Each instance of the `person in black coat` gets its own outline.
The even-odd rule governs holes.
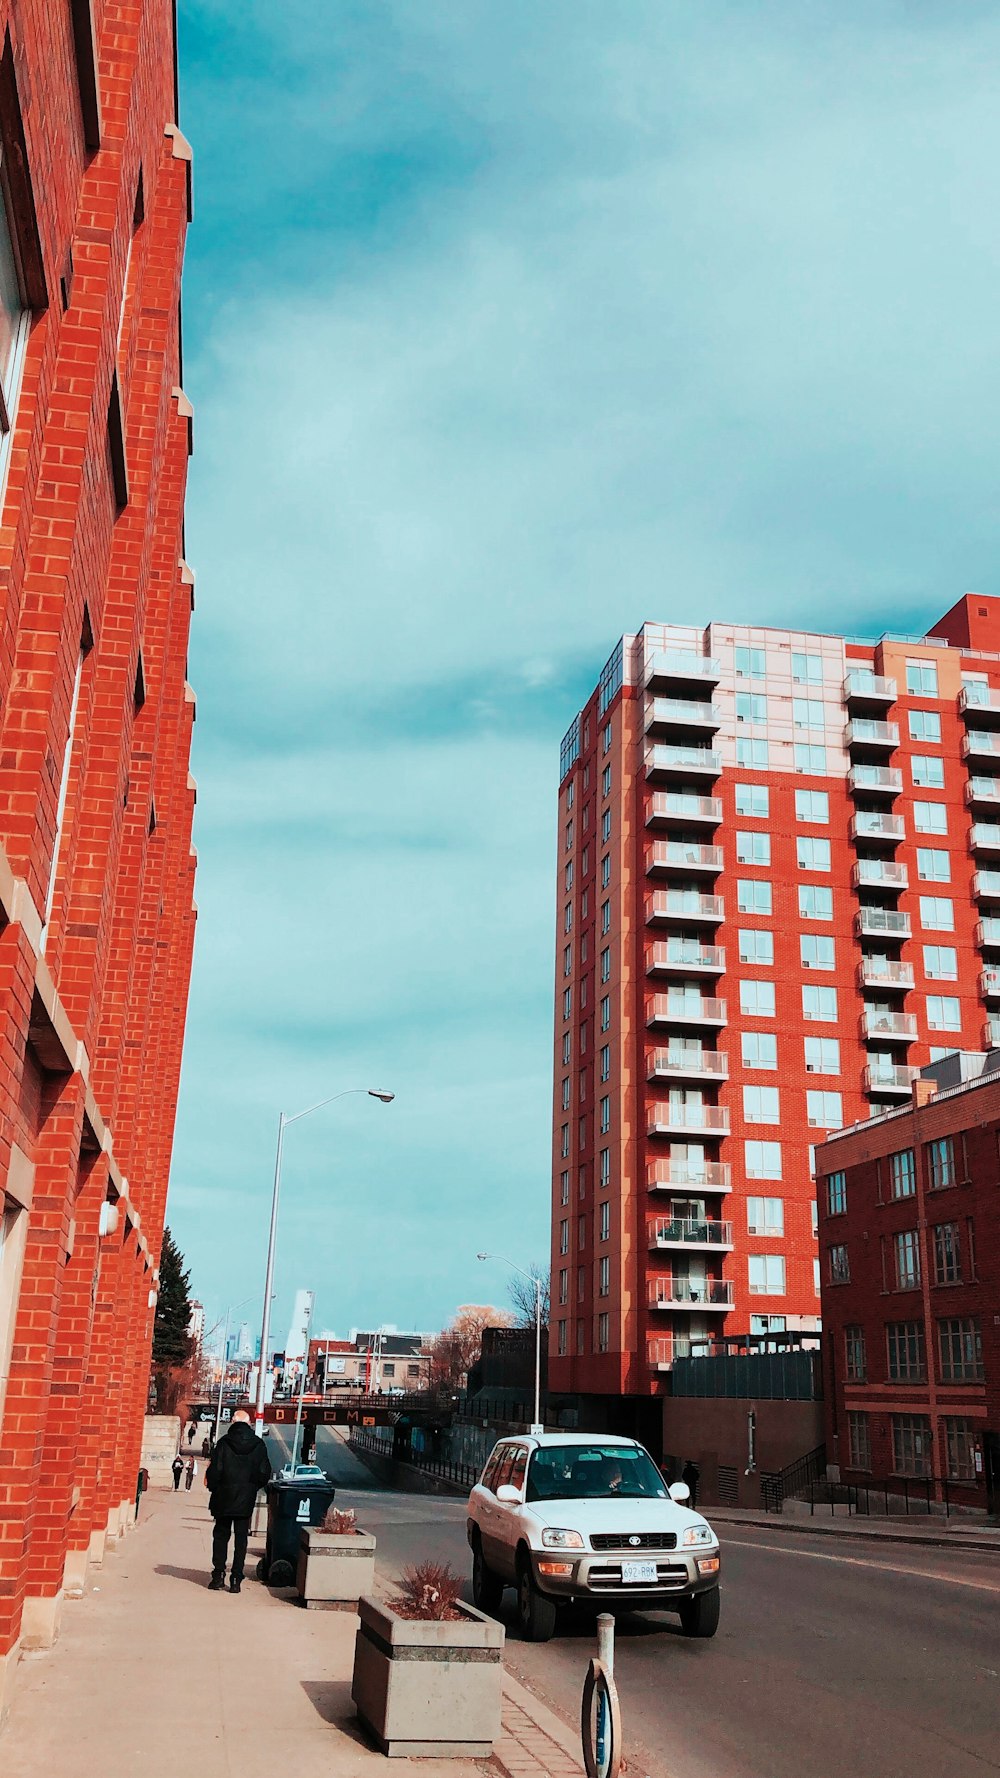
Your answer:
[[[211,1590],[223,1590],[230,1534],[233,1538],[233,1557],[230,1572],[230,1592],[239,1593],[243,1576],[250,1521],[258,1491],[270,1479],[272,1468],[265,1444],[253,1433],[248,1410],[240,1408],[234,1412],[229,1431],[215,1445],[205,1478],[210,1495],[210,1508],[215,1521],[213,1540],[213,1570],[209,1585]]]

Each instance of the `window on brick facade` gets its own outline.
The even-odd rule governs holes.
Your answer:
[[[911,1148],[891,1154],[889,1158],[890,1186],[890,1194],[893,1199],[912,1197],[915,1193],[915,1172],[914,1153]]]
[[[914,815],[914,824],[917,832],[945,836],[948,830],[947,821],[947,810],[945,805],[923,801],[915,801],[913,805]]]
[[[827,1252],[828,1279],[831,1285],[850,1283],[850,1271],[848,1250],[845,1244],[835,1244],[828,1247]]]
[[[608,1044],[601,1047],[600,1058],[600,1077],[603,1083],[610,1079],[611,1066],[610,1047]]]
[[[599,1239],[606,1242],[610,1237],[610,1205],[609,1201],[603,1201],[599,1209]]]
[[[838,1039],[819,1037],[806,1037],[804,1041],[804,1058],[807,1072],[831,1075],[838,1075],[840,1071],[840,1045]]]
[[[800,918],[812,920],[833,921],[833,893],[830,887],[822,885],[804,884],[798,886],[798,903]]]
[[[611,1020],[611,1004],[609,995],[601,999],[600,1018],[602,1031],[609,1029]]]
[[[796,841],[796,852],[798,869],[828,873],[831,867],[831,844],[828,839],[810,835],[798,835]]]
[[[954,1143],[950,1136],[930,1142],[926,1148],[929,1185],[931,1189],[942,1189],[953,1186],[956,1182]]]
[[[937,666],[935,662],[924,660],[907,660],[906,665],[906,692],[911,695],[938,697],[938,683]]]
[[[769,813],[769,791],[767,786],[748,783],[738,783],[735,787],[735,800],[736,814],[741,816],[767,820]]]
[[[801,822],[819,824],[829,824],[829,800],[828,793],[810,790],[795,790],[795,809],[796,819]]]
[[[748,1178],[775,1180],[782,1179],[782,1165],[781,1146],[779,1142],[748,1140],[744,1144],[746,1174]]]
[[[745,1122],[752,1123],[778,1124],[780,1120],[779,1091],[777,1087],[750,1085],[743,1085],[743,1110]]]
[[[741,1014],[753,1017],[775,1017],[775,994],[774,983],[767,981],[740,981],[739,986]]]
[[[559,1251],[561,1255],[566,1255],[569,1251],[569,1224],[568,1220],[564,1219],[560,1222],[560,1230]]]
[[[889,1323],[886,1327],[887,1359],[887,1374],[890,1381],[923,1381],[926,1376],[926,1358],[923,1322],[916,1320]]]
[[[955,931],[954,913],[954,903],[950,898],[930,896],[919,896],[919,916],[922,927],[927,930]]]
[[[603,1096],[600,1102],[600,1129],[602,1133],[607,1133],[610,1129],[611,1115],[610,1100],[610,1096]]]
[[[598,1296],[607,1297],[610,1293],[610,1258],[606,1256],[599,1259],[598,1270]]]
[[[910,738],[918,742],[936,745],[941,743],[941,720],[940,713],[917,709],[909,711],[908,723]]]
[[[748,1197],[747,1202],[747,1225],[749,1234],[780,1237],[784,1235],[784,1202],[782,1198]]]
[[[833,1129],[840,1128],[843,1122],[842,1097],[840,1093],[815,1090],[811,1090],[806,1093],[807,1109],[807,1120],[811,1127]]]
[[[611,1170],[610,1163],[610,1149],[601,1149],[599,1157],[599,1183],[602,1188],[607,1187],[610,1183]]]
[[[784,1295],[786,1287],[784,1256],[776,1254],[748,1255],[749,1294]]]
[[[927,1015],[929,1028],[933,1030],[957,1031],[961,1030],[961,1014],[960,1003],[957,997],[949,996],[927,996]]]
[[[923,946],[923,960],[925,976],[933,980],[958,980],[957,949],[949,946]]]
[[[602,905],[601,914],[601,930],[603,936],[609,933],[611,925],[611,908],[610,901],[606,900]]]
[[[867,1373],[865,1336],[863,1327],[857,1324],[851,1324],[844,1328],[845,1352],[845,1373],[847,1381],[856,1382],[865,1382]]]
[[[959,1283],[962,1278],[959,1225],[955,1221],[933,1225],[934,1282],[939,1285]]]
[[[868,1414],[851,1409],[848,1413],[848,1450],[849,1467],[858,1471],[870,1471],[872,1467],[869,1420]]]
[[[764,929],[739,929],[738,934],[739,957],[740,963],[748,963],[760,966],[772,966],[774,961],[774,941],[772,932]]]
[[[799,936],[802,967],[814,970],[831,971],[835,969],[835,948],[832,936],[804,933]]]
[[[918,1288],[921,1280],[921,1269],[919,1236],[916,1228],[897,1232],[893,1238],[894,1267],[896,1288],[900,1290]]]
[[[736,857],[738,863],[759,866],[768,866],[770,862],[770,835],[765,832],[739,830],[736,835]]]
[[[16,412],[24,350],[30,323],[30,313],[23,295],[14,238],[10,220],[10,200],[5,172],[0,166],[0,434],[5,436],[11,432]]]
[[[601,819],[601,837],[602,843],[607,843],[611,835],[612,816],[610,808],[603,811]]]
[[[846,1173],[842,1171],[837,1171],[827,1176],[826,1184],[827,1202],[827,1213],[830,1215],[845,1214],[847,1207]]]
[[[560,1177],[560,1204],[565,1205],[569,1204],[570,1190],[570,1176],[568,1170],[562,1170]]]
[[[944,763],[942,757],[913,754],[911,758],[912,781],[915,787],[944,789]]]
[[[951,882],[951,863],[949,851],[938,848],[917,847],[917,877],[922,881],[946,883]]]
[[[565,1319],[560,1319],[558,1323],[557,1332],[557,1348],[559,1356],[565,1356],[567,1352],[567,1323]]]
[[[610,854],[605,854],[601,860],[600,872],[602,889],[606,889],[610,885],[611,871],[611,861]]]
[[[949,1481],[972,1482],[976,1480],[975,1453],[977,1446],[976,1422],[969,1418],[961,1416],[946,1416],[944,1421],[947,1474]]]
[[[980,1380],[984,1375],[981,1331],[979,1321],[972,1317],[947,1317],[937,1321],[939,1372],[941,1382]]]
[[[571,1091],[569,1078],[567,1077],[562,1080],[562,1108],[564,1111],[569,1109],[570,1103],[570,1095]]]
[[[772,888],[770,882],[757,880],[737,880],[737,907],[740,912],[769,917],[772,912]]]
[[[743,1065],[748,1068],[773,1070],[777,1068],[777,1044],[776,1035],[770,1032],[744,1031],[741,1035],[741,1050]]]
[[[558,1300],[560,1305],[564,1305],[568,1302],[569,1292],[569,1274],[568,1269],[562,1268],[559,1272]]]
[[[932,1445],[930,1421],[928,1417],[920,1415],[892,1415],[893,1463],[894,1473],[906,1476],[929,1476],[932,1472]]]
[[[609,1331],[610,1325],[608,1312],[603,1312],[597,1318],[597,1348],[599,1352],[607,1352],[609,1348]]]
[[[602,775],[602,794],[605,798],[610,794],[612,782],[612,769],[610,764],[604,767]]]
[[[802,987],[803,1018],[821,1022],[836,1022],[838,1014],[836,989],[809,984]]]

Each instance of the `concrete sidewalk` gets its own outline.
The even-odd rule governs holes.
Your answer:
[[[286,1769],[298,1778],[381,1778],[413,1764],[437,1778],[474,1778],[491,1768],[470,1760],[387,1761],[363,1738],[350,1698],[356,1619],[351,1612],[308,1612],[249,1578],[239,1596],[208,1592],[212,1524],[202,1494],[147,1494],[140,1525],[88,1580],[85,1600],[65,1604],[61,1640],[49,1654],[24,1657],[18,1670],[10,1721],[0,1741],[0,1770],[8,1778],[94,1778],[175,1778],[179,1767],[191,1765],[204,1778],[269,1778]],[[563,1746],[550,1741],[530,1693],[506,1679],[502,1770],[560,1777],[573,1770]],[[252,1539],[248,1570],[251,1576],[263,1538]]]
[[[751,1509],[708,1506],[701,1508],[711,1523],[740,1525],[779,1532],[825,1536],[878,1543],[897,1543],[955,1550],[976,1550],[1000,1555],[1000,1527],[971,1520],[932,1515],[924,1517],[888,1518],[835,1514],[817,1504],[815,1515],[799,1511],[770,1514]]]

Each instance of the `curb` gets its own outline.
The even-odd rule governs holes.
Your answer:
[[[541,1778],[552,1769],[561,1776],[567,1772],[583,1774],[584,1770],[579,1738],[551,1708],[543,1703],[505,1668],[503,1678],[503,1724],[500,1740],[495,1747],[487,1770],[504,1778],[525,1778],[527,1771]],[[530,1747],[526,1746],[507,1725],[508,1703],[528,1718],[534,1733]],[[552,1745],[552,1760],[548,1760],[544,1741]],[[544,1744],[538,1745],[539,1736]]]
[[[803,1523],[777,1515],[768,1515],[762,1518],[729,1519],[724,1512],[706,1508],[711,1521],[737,1526],[806,1535],[830,1537],[863,1542],[873,1545],[894,1543],[920,1547],[993,1553],[1000,1556],[1000,1540],[990,1541],[968,1537],[963,1534],[926,1535],[895,1531],[843,1530],[834,1525],[818,1525],[813,1519]]]

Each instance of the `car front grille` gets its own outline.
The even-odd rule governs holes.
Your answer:
[[[685,1589],[690,1582],[686,1566],[663,1563],[656,1563],[657,1577],[655,1583],[623,1583],[620,1563],[603,1565],[592,1564],[586,1581],[590,1592],[613,1591],[626,1596],[630,1593],[649,1593],[653,1588],[671,1590]]]
[[[677,1548],[677,1539],[674,1533],[647,1532],[632,1534],[595,1534],[590,1537],[591,1548],[595,1551],[620,1551],[626,1555],[643,1550],[671,1551]]]

